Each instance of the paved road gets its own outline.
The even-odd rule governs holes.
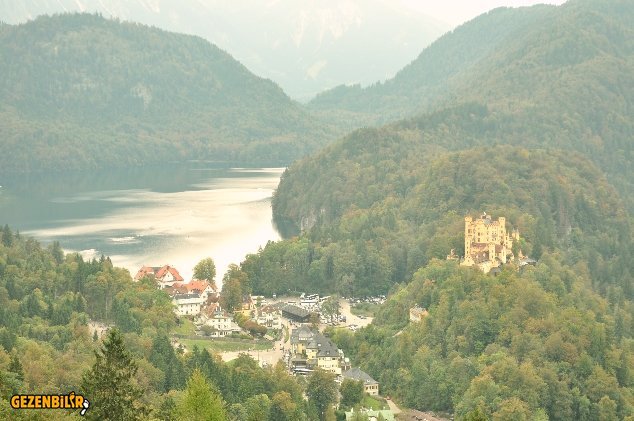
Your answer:
[[[388,406],[395,416],[403,411],[390,399],[386,399]]]
[[[340,313],[346,317],[346,325],[348,326],[354,324],[360,327],[364,327],[368,325],[372,322],[372,317],[366,317],[364,320],[355,315],[351,314],[350,304],[347,300],[341,299],[340,302]]]

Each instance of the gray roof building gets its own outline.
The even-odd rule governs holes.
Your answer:
[[[348,378],[357,381],[362,381],[366,385],[371,385],[379,383],[369,375],[363,371],[359,367],[355,367],[342,373],[343,378]]]
[[[300,326],[300,327],[291,331],[291,339],[290,337],[291,344],[303,343],[307,343],[311,341],[315,334],[308,326]]]
[[[286,318],[297,322],[304,323],[308,322],[310,317],[311,312],[303,308],[293,305],[287,305],[282,308],[282,316]]]
[[[340,355],[339,349],[337,347],[330,339],[326,338],[323,334],[319,333],[315,333],[312,339],[305,348],[310,349],[317,350],[316,357],[339,357]]]

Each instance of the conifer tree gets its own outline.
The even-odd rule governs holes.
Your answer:
[[[17,379],[21,381],[25,380],[24,379],[24,372],[23,367],[17,355],[17,353],[13,353],[12,356],[10,363],[8,367],[8,371],[15,373]]]
[[[187,383],[187,387],[177,405],[176,411],[178,415],[178,420],[197,421],[226,421],[226,415],[223,401],[221,395],[214,386],[207,381],[199,369],[195,369]]]
[[[110,420],[117,421],[138,420],[146,413],[145,409],[139,400],[144,392],[134,384],[133,379],[138,369],[137,365],[125,348],[122,336],[118,329],[114,328],[110,330],[99,352],[95,352],[96,360],[91,369],[84,373],[82,380],[82,392],[91,405],[86,415],[87,420]]]

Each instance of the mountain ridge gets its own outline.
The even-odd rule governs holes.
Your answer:
[[[0,111],[7,123],[0,130],[7,141],[0,145],[2,167],[5,172],[22,172],[36,170],[76,169],[158,162],[167,160],[206,159],[252,162],[288,162],[323,144],[336,133],[328,124],[310,115],[271,81],[255,76],[227,53],[199,37],[176,34],[138,24],[123,23],[88,14],[75,14],[40,18],[27,24],[5,27],[0,33],[0,70],[5,77],[0,82]],[[74,160],[56,156],[70,144],[78,151]],[[109,148],[101,155],[96,143]]]
[[[365,88],[358,86],[340,86],[317,95],[309,104],[311,108],[321,110],[334,109],[372,115],[375,124],[410,116],[427,111],[449,86],[451,79],[463,75],[475,66],[501,43],[548,15],[555,7],[540,5],[523,8],[497,8],[477,17],[445,34],[424,49],[414,60],[397,72],[394,77],[382,83],[378,82]]]
[[[383,0],[362,1],[356,0],[342,1],[332,0],[317,2],[285,0],[273,2],[263,2],[206,0],[202,1],[188,0],[177,2],[162,0],[145,1],[99,0],[27,0],[18,4],[0,4],[0,15],[12,23],[23,22],[40,14],[78,11],[101,13],[105,16],[156,26],[167,30],[201,36],[228,51],[253,72],[276,81],[292,98],[304,100],[324,89],[343,83],[358,81],[364,84],[388,77],[414,57],[422,46],[426,45],[446,30],[447,26],[417,12],[402,10],[394,3]],[[347,51],[366,51],[353,59]],[[379,61],[371,59],[377,54],[388,59]],[[247,32],[240,28],[251,28]]]

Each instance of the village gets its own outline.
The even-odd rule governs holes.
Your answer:
[[[221,293],[213,280],[193,279],[187,282],[175,267],[168,265],[153,267],[144,265],[135,275],[134,280],[150,279],[171,298],[175,315],[184,326],[192,326],[194,335],[175,334],[171,343],[182,353],[190,352],[189,347],[194,344],[198,346],[225,344],[237,345],[219,353],[224,361],[231,361],[246,352],[263,367],[270,366],[282,361],[290,373],[299,376],[306,376],[318,368],[334,373],[339,383],[346,378],[362,382],[366,395],[379,397],[379,383],[359,367],[353,367],[343,351],[322,333],[327,326],[334,326],[354,331],[371,323],[373,317],[362,314],[353,314],[354,305],[378,306],[385,301],[386,296],[349,299],[334,297],[321,297],[317,294],[305,294],[289,297],[266,297],[247,294],[243,296],[241,305],[231,311],[222,308],[220,299]],[[376,410],[374,416],[382,415],[385,420],[394,419],[394,414],[386,404],[385,409]]]
[[[213,279],[192,279],[186,282],[177,269],[171,265],[141,267],[133,280],[149,279],[161,290],[168,294],[173,304],[173,310],[182,329],[172,337],[172,344],[181,353],[190,352],[193,346],[208,347],[218,353],[224,361],[230,361],[242,354],[249,354],[261,367],[272,366],[282,361],[289,373],[298,376],[306,376],[319,369],[334,373],[339,384],[346,378],[361,382],[366,395],[384,404],[375,409],[363,408],[369,419],[393,419],[400,411],[394,403],[380,397],[380,384],[360,367],[354,367],[341,349],[323,333],[328,326],[355,331],[371,323],[373,313],[359,310],[382,305],[387,297],[344,298],[302,293],[298,296],[268,297],[246,294],[241,296],[241,301],[230,309],[222,308],[221,293]],[[537,262],[523,254],[519,246],[519,232],[515,229],[508,235],[504,216],[494,220],[484,212],[479,218],[465,217],[465,257],[457,257],[452,249],[446,260],[455,260],[462,266],[472,266],[495,277],[507,263],[514,261],[519,269]],[[415,305],[409,309],[409,323],[420,323],[429,315],[428,309]],[[354,413],[346,413],[347,419],[353,417]]]

